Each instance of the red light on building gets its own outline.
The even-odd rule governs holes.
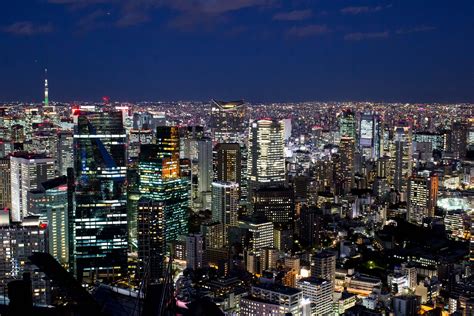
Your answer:
[[[40,223],[39,226],[40,229],[46,229],[47,228],[47,224],[45,223]]]

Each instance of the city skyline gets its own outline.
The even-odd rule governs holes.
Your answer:
[[[243,98],[254,102],[321,101],[437,102],[448,103],[472,102],[474,98],[472,79],[473,63],[471,59],[474,44],[467,40],[474,32],[468,17],[474,9],[470,1],[461,1],[449,6],[440,1],[431,1],[429,7],[422,3],[378,1],[266,1],[262,0],[228,1],[148,1],[28,0],[27,4],[7,3],[1,13],[0,38],[3,48],[0,63],[4,75],[0,81],[3,91],[0,95],[2,101],[20,100],[26,102],[40,102],[43,93],[37,82],[44,80],[44,68],[48,68],[51,100],[69,101],[78,100],[98,100],[106,94],[113,100],[129,101],[152,100],[198,100]]]

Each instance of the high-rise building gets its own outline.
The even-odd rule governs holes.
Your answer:
[[[190,268],[195,270],[203,267],[204,242],[203,235],[201,234],[191,234],[186,237],[186,264],[187,268]]]
[[[57,155],[56,153],[57,161],[57,169],[60,175],[67,175],[67,168],[73,168],[74,164],[73,140],[73,133],[69,131],[60,131],[57,136],[58,137],[57,148]]]
[[[359,148],[363,156],[373,159],[380,157],[380,123],[378,115],[374,113],[370,112],[368,113],[363,113],[360,118],[360,130],[358,139],[359,143]]]
[[[289,224],[293,222],[295,215],[294,191],[290,188],[281,186],[279,187],[263,187],[254,191],[252,200],[253,206],[253,214],[264,216],[267,220],[277,224]]]
[[[466,153],[468,141],[468,130],[469,132],[468,126],[465,122],[461,122],[457,121],[452,124],[448,145],[448,149],[454,154],[455,158],[462,159],[466,158]]]
[[[0,158],[0,209],[11,209],[11,180],[10,159],[8,158]]]
[[[211,100],[211,125],[214,141],[221,143],[234,143],[238,141],[239,134],[243,132],[243,125],[245,102],[241,100],[228,102],[215,100]]]
[[[163,151],[162,146],[152,144],[150,145],[142,145],[139,162],[139,170],[140,182],[139,189],[142,196],[164,203],[165,237],[166,242],[177,239],[179,235],[187,234],[188,185],[186,179],[180,177],[179,166],[179,156],[174,152]],[[179,154],[179,147],[175,148]]]
[[[27,216],[29,210],[28,193],[33,190],[41,189],[41,183],[54,178],[54,170],[55,168],[54,159],[46,157],[42,155],[23,153],[18,152],[10,157],[11,183],[12,212],[11,213],[12,221],[17,222],[21,221],[23,217]]]
[[[356,139],[356,117],[354,112],[350,110],[344,110],[339,116],[339,128],[340,136],[343,137],[350,137],[354,139]]]
[[[333,289],[331,281],[313,277],[299,279],[297,283],[297,288],[301,289],[303,293],[303,297],[311,302],[312,315],[331,315],[333,310]]]
[[[254,217],[239,220],[239,227],[245,231],[246,231],[246,249],[251,252],[257,252],[265,248],[273,248],[274,244],[273,237],[273,223],[262,218],[253,216]]]
[[[138,201],[137,220],[137,234],[138,256],[139,263],[138,268],[138,274],[140,278],[147,276],[150,282],[157,282],[163,277],[164,269],[164,262],[166,251],[165,228],[165,203],[147,197],[143,197]]]
[[[417,176],[410,178],[408,185],[408,221],[417,224],[422,224],[424,218],[429,217],[433,217],[434,215],[437,203],[438,187],[438,179],[437,175],[432,175],[430,176]]]
[[[332,285],[333,290],[335,285],[336,263],[336,255],[328,251],[321,251],[313,256],[313,263],[311,267],[311,276],[330,281]]]
[[[263,315],[302,315],[307,316],[307,313],[303,312],[305,303],[303,299],[303,294],[302,290],[290,287],[271,284],[262,284],[260,285],[252,286],[251,290],[248,296],[242,298],[240,305],[240,315],[244,316]]]
[[[241,171],[242,173],[241,164],[241,149],[239,143],[218,143],[214,148],[215,157],[214,160],[214,181],[234,182],[241,185]]]
[[[140,145],[145,144],[153,144],[153,133],[151,129],[134,129],[130,131],[129,139],[128,156],[129,161],[135,161],[138,159],[140,151]]]
[[[37,267],[30,263],[29,257],[35,252],[48,252],[47,231],[47,225],[39,220],[38,216],[24,217],[22,223],[9,223],[9,221],[1,221],[0,230],[0,295],[7,296],[8,282],[22,278],[23,273],[29,273],[32,282],[33,298],[33,302],[39,304],[49,304],[49,285],[44,273],[40,272]]]
[[[212,182],[212,217],[214,221],[217,221],[223,224],[223,234],[225,242],[227,241],[228,230],[230,226],[237,227],[238,225],[238,218],[239,196],[239,187],[237,183],[233,182]]]
[[[98,279],[108,279],[125,275],[127,268],[127,253],[128,245],[126,179],[127,172],[126,157],[126,134],[123,126],[122,113],[118,111],[86,109],[80,111],[76,117],[76,122],[74,138],[75,178],[75,217],[68,219],[74,223],[74,243],[72,268],[79,279],[83,279],[86,282],[92,282]]]
[[[213,161],[212,156],[212,143],[211,139],[207,138],[202,139],[198,140],[198,193],[200,197],[201,203],[203,209],[210,209],[211,205],[210,201],[211,197],[211,186],[213,177],[212,176],[213,169],[212,166]]]
[[[395,127],[391,151],[391,156],[392,160],[391,165],[391,180],[395,189],[400,192],[405,193],[407,192],[408,179],[412,176],[413,161],[412,163],[413,148],[411,129],[408,127]]]
[[[173,240],[177,240],[178,236],[187,234],[188,185],[186,178],[181,178],[179,154],[179,135],[176,127],[157,127],[157,144],[141,144],[138,168],[139,178],[139,192],[142,197],[138,203],[137,226],[139,266],[141,276],[148,271],[149,280],[158,281],[163,275],[164,263],[164,257],[167,253],[166,245]]]
[[[285,184],[286,180],[286,173],[284,149],[284,135],[283,137],[284,128],[282,123],[276,120],[266,119],[261,119],[251,123],[249,132],[248,169],[249,191],[249,197],[251,198],[253,191],[259,188]]]
[[[350,192],[354,185],[355,163],[355,141],[353,138],[344,136],[341,139],[339,147],[341,167],[340,172],[341,170],[342,187],[341,189],[345,192]]]
[[[48,243],[49,253],[63,266],[69,268],[69,251],[68,210],[69,204],[68,195],[67,176],[63,176],[43,182],[40,189],[30,192],[29,197],[30,208],[30,213],[39,216],[40,220],[48,223],[47,227],[48,231]]]
[[[319,246],[320,242],[320,234],[322,218],[322,211],[314,207],[303,206],[300,212],[299,223],[299,234],[300,240],[303,244],[308,246],[313,247]]]

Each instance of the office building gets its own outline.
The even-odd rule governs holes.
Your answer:
[[[11,223],[7,220],[2,220],[0,227],[0,295],[7,296],[8,283],[14,280],[21,279],[24,273],[29,273],[32,283],[33,302],[39,304],[49,304],[50,294],[50,286],[48,281],[43,273],[39,271],[37,267],[30,263],[28,257],[35,252],[48,252],[47,225],[39,220],[39,216],[31,216],[29,217],[24,217],[22,223]]]
[[[220,143],[233,143],[238,142],[239,133],[242,133],[244,120],[245,102],[241,100],[228,102],[215,100],[211,100],[211,127],[214,141]]]
[[[294,193],[293,189],[286,187],[263,187],[255,191],[252,198],[253,210],[253,214],[264,216],[267,220],[277,224],[289,224],[293,222],[295,215],[295,210]]]
[[[165,234],[165,203],[147,197],[143,197],[138,201],[137,220],[137,235],[138,257],[138,274],[140,278],[147,277],[147,281],[152,282],[157,282],[163,277],[165,266],[166,243]]]
[[[127,268],[127,257],[128,243],[126,181],[127,170],[126,159],[126,134],[123,125],[121,112],[107,109],[103,111],[92,108],[81,110],[75,118],[76,122],[74,137],[74,154],[75,162],[74,167],[76,183],[75,188],[75,213],[73,218],[68,219],[73,222],[74,248],[69,250],[73,252],[73,261],[71,268],[75,273],[78,279],[87,282],[94,282],[100,279],[112,279],[125,275]]]
[[[406,194],[409,179],[412,175],[413,162],[412,161],[413,149],[411,129],[408,127],[395,127],[394,134],[390,154],[392,159],[391,166],[391,180],[394,188],[403,194]]]
[[[11,209],[11,177],[10,162],[10,158],[0,158],[0,209]]]
[[[213,220],[222,223],[223,231],[223,235],[225,240],[225,244],[227,244],[227,239],[229,227],[237,227],[238,225],[239,190],[238,184],[234,182],[212,182],[212,216]]]
[[[269,284],[262,284],[260,285],[252,286],[249,296],[243,297],[241,301],[240,311],[242,316],[265,315],[284,315],[288,314],[309,316],[310,315],[304,312],[304,302],[302,290],[294,288]]]
[[[438,178],[435,174],[430,176],[416,176],[409,179],[408,188],[408,221],[415,224],[421,225],[424,218],[430,217],[434,216],[437,203],[438,193]]]
[[[251,198],[254,190],[264,187],[275,186],[279,186],[285,184],[286,178],[286,173],[284,149],[284,138],[283,136],[284,128],[282,123],[276,120],[266,119],[263,119],[252,122],[249,131],[248,166],[249,196]]]
[[[311,276],[314,277],[330,281],[334,290],[335,285],[336,265],[336,255],[328,251],[321,251],[314,255],[312,259],[313,261],[311,267]]]
[[[54,159],[37,154],[21,153],[16,153],[10,157],[11,185],[11,189],[12,209],[11,213],[12,221],[17,222],[21,221],[23,217],[27,216],[29,210],[28,195],[30,191],[36,190],[41,188],[41,183],[54,178],[55,172],[54,173],[55,167]]]
[[[237,143],[218,143],[214,148],[214,181],[234,182],[240,185],[241,183],[242,163],[241,146]]]
[[[311,302],[312,315],[330,315],[333,310],[333,289],[331,281],[326,280],[314,277],[310,277],[308,278],[303,278],[297,281],[297,288],[302,290],[303,294],[303,297]]]

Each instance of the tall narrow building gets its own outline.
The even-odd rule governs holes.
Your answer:
[[[417,176],[409,178],[408,189],[408,221],[415,224],[421,225],[424,218],[430,217],[434,217],[437,202],[438,188],[438,178],[435,174],[430,176]]]
[[[250,201],[254,190],[264,187],[285,185],[286,179],[286,173],[284,149],[284,127],[282,122],[270,119],[263,119],[252,122],[249,131],[248,167],[249,187],[249,195]]]
[[[239,134],[243,132],[245,102],[241,100],[228,102],[215,100],[211,100],[211,126],[214,141],[220,143],[231,143],[238,142]]]
[[[391,180],[395,189],[405,195],[407,191],[408,179],[412,176],[413,160],[412,162],[413,149],[411,128],[407,127],[395,127],[391,151],[390,153],[392,162],[391,163]]]
[[[179,135],[176,127],[158,127],[157,132],[157,144],[146,144],[141,146],[138,166],[140,199],[138,203],[137,222],[137,231],[139,263],[139,273],[143,276],[146,270],[151,281],[155,282],[160,280],[163,274],[163,259],[167,252],[166,246],[168,242],[175,240],[181,235],[187,235],[188,187],[187,178],[182,178],[180,171],[179,148]]]
[[[214,181],[234,182],[241,185],[242,161],[241,148],[239,144],[235,143],[218,143],[214,148]]]
[[[0,158],[0,209],[11,209],[11,180],[10,159],[8,158]]]
[[[230,226],[237,227],[238,225],[239,189],[238,183],[233,182],[212,182],[212,219],[221,223],[223,228],[224,241],[227,245],[227,237],[228,231]]]
[[[88,108],[80,111],[76,119],[74,139],[75,177],[75,215],[68,220],[73,222],[75,242],[73,252],[73,260],[72,267],[78,278],[88,282],[93,282],[99,279],[110,279],[124,275],[127,270],[127,251],[128,247],[126,179],[127,172],[126,161],[126,135],[120,111],[112,111],[95,110]]]

